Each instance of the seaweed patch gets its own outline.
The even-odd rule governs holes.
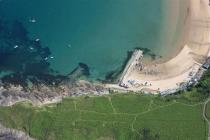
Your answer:
[[[34,84],[38,84],[40,82],[48,85],[55,84],[60,82],[67,77],[59,75],[54,70],[50,68],[50,64],[47,58],[50,58],[51,53],[49,48],[42,46],[40,41],[36,39],[35,40],[28,38],[28,33],[26,29],[21,22],[17,21],[13,21],[7,22],[0,19],[0,73],[10,71],[11,73],[3,76],[1,79],[4,84],[8,84],[11,83],[15,85],[20,85],[27,88],[28,80]]]

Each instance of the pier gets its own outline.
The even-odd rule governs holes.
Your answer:
[[[121,76],[119,81],[119,85],[123,87],[127,87],[126,83],[128,82],[126,80],[129,75],[136,65],[138,63],[140,63],[143,57],[143,51],[139,50],[135,50],[132,55],[125,68]]]

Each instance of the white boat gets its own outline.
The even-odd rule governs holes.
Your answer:
[[[19,47],[18,45],[15,45],[14,48],[15,49]]]
[[[30,19],[29,18],[29,22],[34,23],[36,23],[36,19],[34,18]]]

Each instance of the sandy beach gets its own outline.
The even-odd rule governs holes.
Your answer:
[[[209,51],[210,47],[210,13],[209,0],[189,0],[185,15],[183,29],[182,33],[180,33],[181,38],[177,45],[180,45],[181,50],[172,58],[166,62],[158,63],[157,62],[143,65],[143,68],[141,69],[137,66],[129,70],[124,77],[122,82],[129,87],[125,90],[136,91],[159,91],[154,93],[164,92],[170,90],[179,89],[180,85],[184,83],[189,82],[192,77],[198,72],[202,65],[210,55]],[[114,88],[118,88],[122,89],[123,88],[116,85],[106,85],[109,87]],[[176,15],[179,10],[174,10],[174,15]],[[176,27],[173,27],[171,33],[176,30]],[[173,22],[179,19],[174,18]],[[177,4],[176,6],[173,8],[177,8]]]

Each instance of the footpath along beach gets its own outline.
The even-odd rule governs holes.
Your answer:
[[[167,94],[175,92],[188,85],[194,82],[198,81],[204,70],[202,66],[207,60],[210,55],[209,51],[210,47],[210,13],[209,0],[189,0],[189,4],[187,9],[187,13],[185,18],[184,25],[185,26],[182,34],[184,38],[181,40],[184,44],[180,52],[176,56],[169,60],[161,63],[155,62],[148,64],[142,64],[142,59],[138,62],[136,62],[136,65],[132,65],[133,67],[126,70],[126,74],[123,74],[120,81],[117,85],[111,84],[106,85],[108,88],[122,90],[140,92],[138,91],[157,93]]]

